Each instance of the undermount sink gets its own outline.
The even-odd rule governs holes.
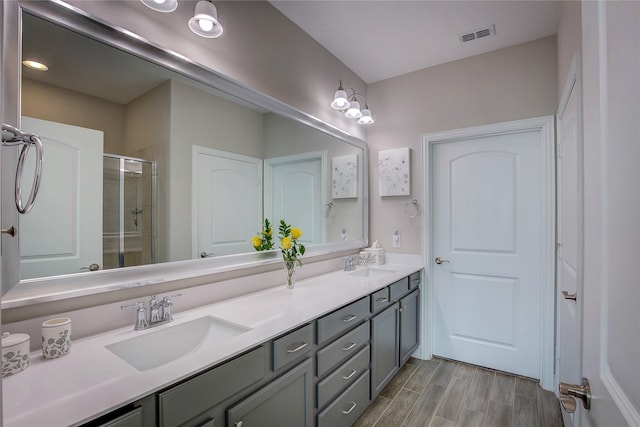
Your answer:
[[[391,270],[375,268],[367,267],[369,268],[364,268],[355,270],[347,273],[347,275],[368,278],[372,278],[383,277],[396,272],[396,270]]]
[[[155,331],[105,346],[106,348],[123,360],[140,371],[155,368],[180,358],[194,351],[204,342],[210,340],[217,341],[237,336],[251,329],[249,328],[234,324],[210,316],[206,316],[183,323],[161,328]]]

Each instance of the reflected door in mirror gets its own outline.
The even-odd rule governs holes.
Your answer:
[[[45,161],[39,199],[30,214],[21,218],[20,248],[21,258],[21,278],[25,279],[78,272],[94,263],[102,264],[102,168],[103,132],[90,129],[27,117],[22,117],[22,128],[40,135],[43,142]],[[27,162],[23,186],[30,189],[34,161],[32,157]]]
[[[251,238],[260,230],[262,207],[262,189],[261,182],[263,160],[198,146],[193,146],[193,161],[194,169],[192,187],[192,200],[194,219],[192,230],[194,243],[192,257],[200,258],[203,251],[208,257],[246,252],[252,250]]]

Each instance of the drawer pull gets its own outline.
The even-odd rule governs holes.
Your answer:
[[[293,348],[289,348],[285,351],[288,353],[294,353],[299,351],[308,346],[308,343],[304,342],[300,343],[297,347]]]
[[[388,302],[388,299],[383,297],[376,299],[376,302],[379,303],[384,303]]]
[[[357,372],[357,371],[352,369],[350,373],[347,375],[342,377],[343,380],[348,380],[352,378]]]
[[[345,323],[351,322],[357,318],[357,315],[349,315],[347,316],[346,316],[341,320]]]
[[[356,402],[351,401],[351,406],[348,410],[344,410],[341,412],[345,415],[347,415],[349,414],[354,410],[357,405]]]
[[[357,344],[356,342],[352,342],[347,346],[342,348],[343,351],[348,351],[354,348]]]

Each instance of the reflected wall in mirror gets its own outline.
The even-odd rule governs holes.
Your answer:
[[[305,245],[363,239],[363,167],[357,168],[358,191],[355,197],[332,199],[332,159],[350,155],[363,164],[363,149],[316,129],[220,91],[215,88],[28,13],[23,13],[23,59],[38,59],[50,68],[43,73],[22,67],[22,130],[39,132],[45,144],[45,170],[36,215],[22,218],[21,271],[23,279],[78,273],[99,265],[100,269],[240,253],[253,251],[251,239],[260,229],[264,216],[276,224],[281,217],[305,230]]]

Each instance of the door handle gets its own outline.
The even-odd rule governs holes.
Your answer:
[[[580,399],[582,402],[585,409],[589,410],[591,405],[591,392],[589,380],[583,377],[581,385],[569,384],[562,382],[559,385],[559,391],[562,396],[561,401],[562,406],[569,412],[575,411],[575,402],[572,404],[568,402],[569,396]]]
[[[568,291],[564,290],[562,292],[564,299],[576,301],[577,297],[577,293],[570,294]]]
[[[205,258],[210,257],[214,255],[214,253],[207,253],[206,251],[202,251],[200,254],[200,255],[201,258]]]
[[[1,233],[10,235],[11,237],[15,237],[17,233],[15,226],[12,226],[6,229],[1,229]]]
[[[444,259],[440,257],[436,257],[434,261],[435,261],[435,263],[439,265],[445,263],[450,263],[450,261],[446,259]]]
[[[79,270],[88,270],[92,272],[94,271],[98,271],[100,268],[99,264],[95,263],[93,263],[88,266],[89,267],[83,267]]]

